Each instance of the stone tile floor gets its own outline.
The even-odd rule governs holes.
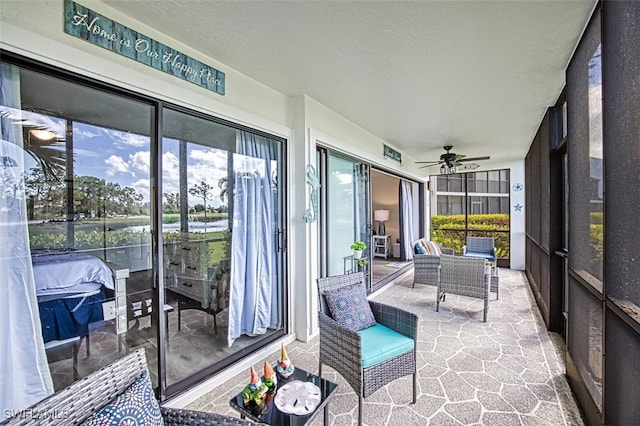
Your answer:
[[[366,399],[363,408],[363,424],[376,425],[584,425],[564,375],[564,341],[557,335],[547,332],[523,272],[500,269],[500,300],[492,292],[487,324],[482,322],[483,301],[450,295],[440,306],[440,313],[435,312],[435,287],[422,285],[411,288],[413,273],[409,272],[375,295],[372,299],[407,309],[419,315],[418,356],[418,397],[416,405],[411,403],[411,376],[402,378],[385,386]],[[330,403],[330,425],[357,425],[357,396],[337,372],[326,366],[323,370],[324,377],[339,384],[337,393]],[[229,407],[229,399],[241,390],[250,378],[248,372],[235,377],[194,401],[187,408],[238,415]],[[317,373],[318,342],[316,338],[307,343],[297,341],[286,346],[293,364]],[[322,425],[323,417],[321,413],[314,421],[314,425]],[[278,352],[264,359],[275,363]],[[254,366],[261,369],[262,361]]]

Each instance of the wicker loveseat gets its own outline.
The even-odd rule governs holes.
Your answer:
[[[429,241],[425,238],[413,241],[412,245],[414,260],[414,279],[412,287],[417,283],[437,286],[439,281],[440,267],[440,254],[445,254],[454,255],[454,249],[441,247]],[[434,250],[435,246],[438,248]],[[425,252],[420,253],[419,251]]]
[[[75,382],[68,387],[53,394],[25,410],[21,410],[18,414],[3,421],[0,425],[9,425],[14,426],[21,425],[79,425],[112,402],[127,389],[131,389],[133,384],[143,377],[148,371],[144,349],[138,349],[119,359],[113,363]],[[165,425],[254,425],[256,424],[237,418],[213,413],[160,407],[160,414]]]

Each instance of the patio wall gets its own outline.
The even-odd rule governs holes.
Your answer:
[[[637,424],[640,414],[640,366],[637,362],[640,356],[640,249],[638,242],[640,227],[636,214],[640,201],[640,176],[638,169],[640,130],[640,86],[638,82],[640,31],[640,2],[621,1],[600,3],[569,65],[567,72],[567,91],[547,113],[527,156],[526,173],[529,188],[539,188],[537,193],[529,193],[527,208],[527,275],[548,329],[564,333],[567,343],[567,376],[588,424]],[[563,239],[563,163],[568,169],[568,244]],[[562,258],[555,254],[563,248],[568,249],[568,259],[564,270]],[[568,123],[564,134],[562,122]]]

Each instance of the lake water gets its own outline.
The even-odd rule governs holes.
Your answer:
[[[212,222],[206,222],[192,221],[188,222],[188,228],[189,232],[201,233],[206,232],[219,231],[228,229],[228,222],[226,219]],[[139,225],[137,226],[131,226],[120,229],[121,231],[142,232],[150,232],[150,226],[146,225]],[[180,222],[176,222],[174,223],[166,223],[162,225],[163,232],[179,232],[180,228]]]

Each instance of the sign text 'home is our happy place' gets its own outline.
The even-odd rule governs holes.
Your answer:
[[[146,36],[78,4],[71,0],[64,0],[64,31],[69,34],[164,72],[222,95],[225,95],[225,74],[220,71]]]

